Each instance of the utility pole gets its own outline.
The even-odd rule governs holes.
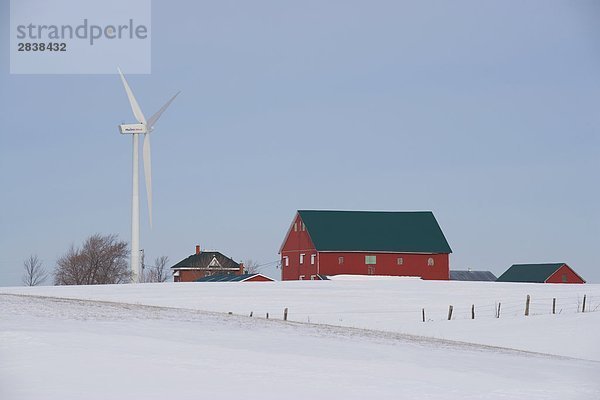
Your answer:
[[[141,263],[140,275],[138,278],[138,283],[140,283],[144,281],[144,277],[145,261],[145,256],[144,249],[140,249],[140,265]]]

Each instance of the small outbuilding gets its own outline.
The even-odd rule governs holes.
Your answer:
[[[459,270],[450,270],[450,280],[457,281],[489,281],[494,282],[498,279],[492,272],[488,271]]]
[[[582,284],[587,282],[569,266],[565,263],[544,263],[542,264],[514,264],[496,280],[499,282],[516,282],[539,283],[575,283]]]
[[[270,282],[274,280],[264,275],[257,273],[252,274],[232,275],[227,274],[207,276],[202,278],[196,279],[195,282]]]

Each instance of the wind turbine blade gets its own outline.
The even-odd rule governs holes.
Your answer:
[[[150,136],[147,132],[144,136],[143,147],[143,163],[144,167],[145,183],[149,216],[150,227],[152,228],[152,182],[151,159]]]
[[[150,130],[151,130],[154,124],[155,124],[162,114],[169,106],[172,102],[178,95],[181,92],[179,91],[164,105],[153,115],[152,115],[148,121],[147,125]]]
[[[126,91],[133,113],[139,123],[146,124],[146,120],[139,105],[136,100],[134,95],[125,78],[119,67],[118,71],[120,75],[121,79]]]

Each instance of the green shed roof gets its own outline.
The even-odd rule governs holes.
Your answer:
[[[272,280],[272,279],[260,274],[256,273],[250,274],[243,274],[241,275],[223,274],[207,276],[195,280],[195,282],[241,282],[252,278],[258,275],[260,275],[264,277]]]
[[[539,283],[543,283],[562,266],[566,263],[545,263],[543,264],[514,264],[497,279],[497,282],[518,282]]]
[[[367,251],[425,253],[451,253],[452,251],[445,237],[432,212],[428,211],[408,212],[350,211],[299,210],[298,212],[315,246],[318,251]]]

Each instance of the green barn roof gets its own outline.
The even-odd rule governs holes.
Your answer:
[[[543,283],[562,266],[566,263],[545,263],[543,264],[514,264],[497,279],[497,282],[518,282],[539,283]]]
[[[432,212],[428,211],[408,212],[350,211],[299,210],[298,212],[311,238],[314,245],[318,251],[361,251],[384,252],[433,253],[451,253],[452,251],[445,237]]]

